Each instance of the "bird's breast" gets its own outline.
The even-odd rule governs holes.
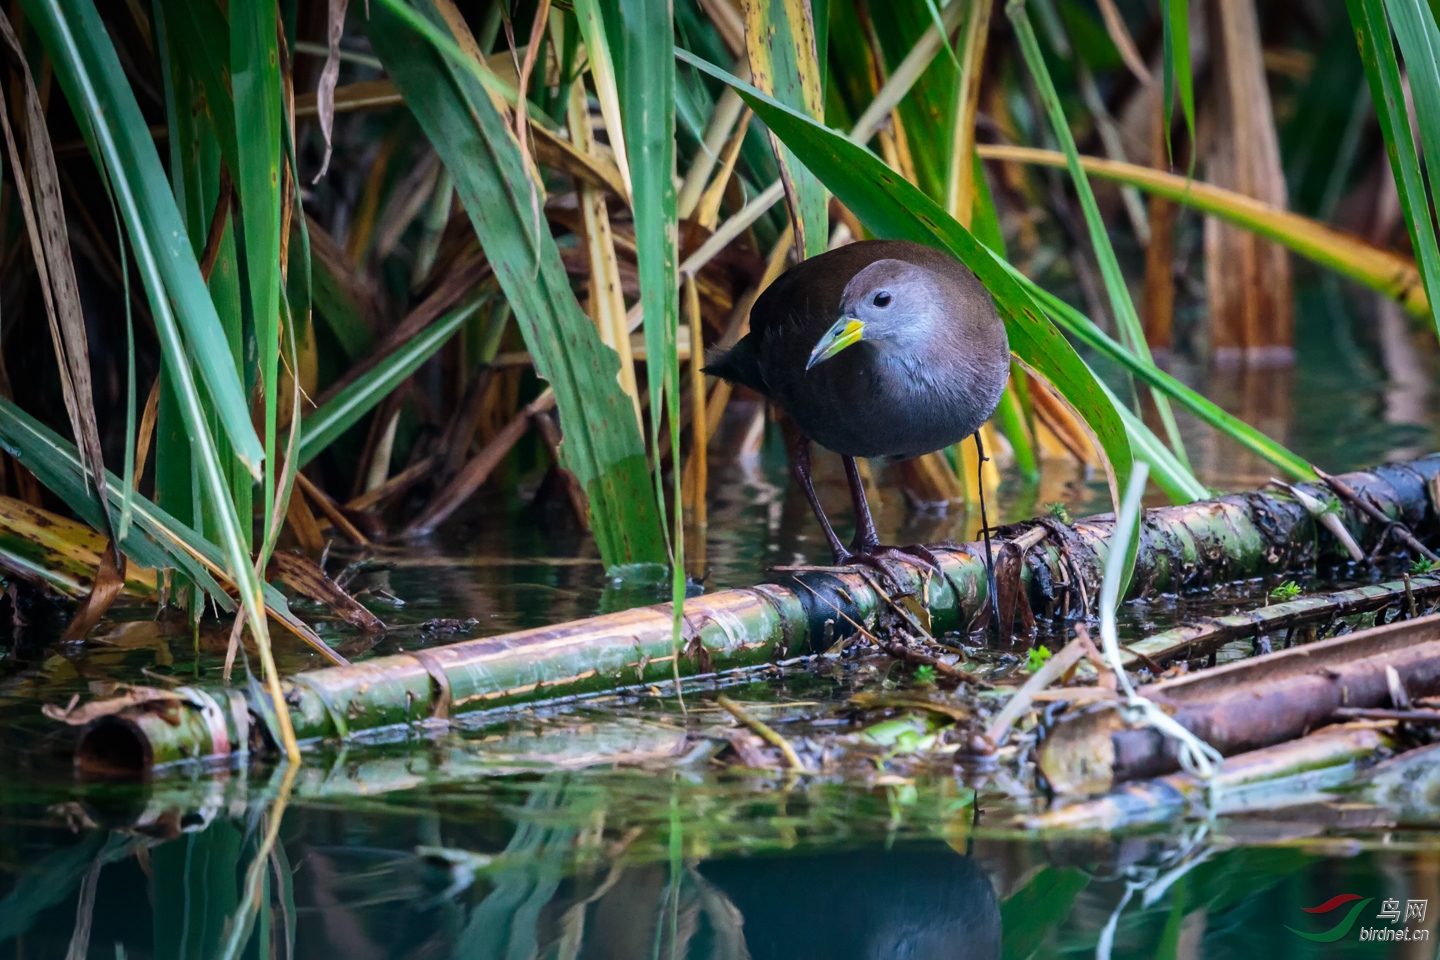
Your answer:
[[[971,371],[950,368],[941,375],[921,365],[889,366],[871,363],[837,364],[828,371],[823,364],[793,383],[793,388],[777,398],[807,435],[826,448],[846,456],[907,459],[947,447],[973,434],[996,407],[1005,382],[1004,376],[974,376]]]

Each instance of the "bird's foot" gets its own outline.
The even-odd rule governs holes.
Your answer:
[[[941,574],[940,560],[923,545],[901,547],[878,544],[857,544],[836,557],[836,565],[843,566],[861,565],[870,567],[878,571],[899,595],[908,595],[914,592],[909,572],[901,563],[918,565],[932,574]]]

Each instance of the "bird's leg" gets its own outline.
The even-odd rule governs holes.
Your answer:
[[[904,547],[885,546],[881,544],[855,458],[846,456],[842,458],[844,462],[856,519],[856,533],[850,549],[857,560],[875,566],[893,579],[893,572],[883,565],[882,560],[904,559],[931,568],[936,574],[940,572],[939,559],[923,545]]]
[[[842,460],[844,464],[856,521],[856,533],[849,550],[856,554],[864,554],[872,551],[879,547],[880,543],[864,487],[855,458],[850,456],[843,456]]]
[[[986,513],[984,497],[984,466],[986,458],[980,432],[977,430],[974,435],[977,452],[977,488],[979,499],[985,555],[987,583],[987,592],[993,615],[991,622],[993,630],[997,636],[1003,631],[1000,625],[1000,612],[998,602],[998,593],[990,537],[990,530]]]
[[[851,562],[852,554],[842,545],[820,503],[812,482],[810,458],[810,438],[801,435],[794,446],[792,461],[792,471],[822,528],[828,544],[832,551],[835,565],[842,566]]]

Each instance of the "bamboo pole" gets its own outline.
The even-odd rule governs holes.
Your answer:
[[[1421,698],[1440,694],[1440,615],[1383,626],[1232,663],[1142,687],[1139,692],[1223,755],[1255,750],[1297,738],[1332,721],[1341,707],[1378,708],[1396,705],[1397,686],[1407,697]],[[1175,743],[1150,727],[1130,729],[1112,707],[1100,707],[1062,719],[1048,731],[1037,752],[1037,761],[1056,792],[1072,794],[1096,793],[1123,781],[1166,774],[1179,766]]]
[[[1230,758],[1216,778],[1215,794],[1220,799],[1215,814],[1240,813],[1256,807],[1272,807],[1281,796],[1311,796],[1316,792],[1352,781],[1361,768],[1384,755],[1394,744],[1389,730],[1374,724],[1349,724],[1329,727],[1311,735]],[[1188,815],[1206,816],[1207,786],[1192,775],[1181,773],[1126,785],[1124,789],[1085,802],[1068,805],[1046,813],[1018,818],[1017,826],[1030,830],[1111,830]]]
[[[1139,666],[1142,657],[1161,664],[1207,656],[1227,643],[1249,637],[1276,636],[1279,632],[1340,617],[1380,610],[1393,605],[1402,605],[1401,614],[1415,617],[1419,603],[1433,601],[1440,593],[1440,574],[1423,574],[1401,580],[1362,586],[1336,592],[1316,594],[1216,618],[1206,618],[1167,630],[1127,646],[1123,664],[1128,668]]]
[[[550,701],[660,682],[672,676],[671,606],[664,604],[297,674],[284,685],[283,701],[301,741],[335,739],[537,701]],[[684,605],[684,637],[677,670],[689,677],[824,652],[858,632],[876,630],[889,607],[876,579],[856,567],[776,571],[776,582],[689,598]],[[1341,561],[1344,549],[1287,490],[1271,489],[1147,511],[1128,597],[1189,591],[1224,582],[1313,567],[1319,559]],[[241,751],[249,740],[218,710],[219,722],[194,723],[197,706],[176,705],[173,698],[160,705],[127,702],[86,725],[78,750],[92,762],[135,769]],[[1051,517],[1001,530],[1011,541],[1043,526],[1046,536],[1026,552],[1021,574],[1038,614],[1093,611],[1113,520],[1108,514],[1065,524]],[[933,634],[966,630],[986,599],[983,550],[975,544],[931,547],[941,566],[940,577],[906,561],[895,561],[895,589],[912,591],[929,616]],[[1434,536],[1440,524],[1427,489],[1440,477],[1440,455],[1346,475],[1344,481],[1421,536]],[[1361,544],[1376,544],[1385,528],[1342,503],[1340,516]],[[257,729],[269,730],[270,698],[254,690],[246,694]],[[1324,503],[1334,497],[1322,484],[1296,485]],[[235,693],[218,688],[204,696],[233,705]]]

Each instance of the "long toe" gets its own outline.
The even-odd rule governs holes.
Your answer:
[[[923,545],[901,546],[878,545],[866,553],[870,555],[892,561],[900,561],[918,565],[935,574],[941,573],[940,562],[933,552]]]
[[[894,548],[913,561],[919,561],[937,575],[941,573],[941,560],[926,544],[915,544],[907,546]]]
[[[850,565],[870,567],[878,572],[893,595],[898,596],[907,596],[916,592],[910,584],[912,579],[905,568],[895,561],[884,556],[880,552],[873,552],[856,553],[850,560]]]
[[[905,565],[917,565],[934,574],[941,574],[938,558],[924,546],[906,547],[876,545],[868,549],[855,553],[850,563],[872,567],[882,574],[891,588],[900,596],[914,594],[913,577]]]

